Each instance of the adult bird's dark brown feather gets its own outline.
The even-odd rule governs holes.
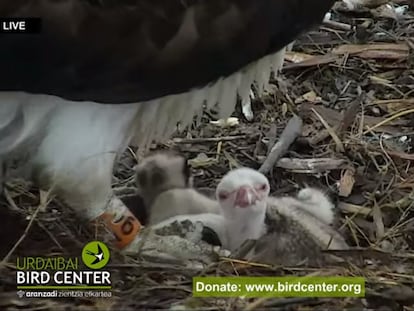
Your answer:
[[[144,101],[167,95],[185,92],[192,88],[201,87],[223,76],[227,76],[253,61],[278,50],[290,42],[300,33],[319,21],[334,1],[330,0],[191,0],[175,0],[95,1],[89,0],[17,0],[0,4],[0,16],[15,17],[41,17],[42,29],[39,34],[0,35],[1,48],[0,53],[0,91],[22,91],[55,95],[71,100],[87,100],[102,103],[122,103]]]

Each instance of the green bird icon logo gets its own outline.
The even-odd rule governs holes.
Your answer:
[[[84,263],[88,268],[95,269],[100,269],[104,267],[109,261],[110,255],[108,247],[102,242],[98,241],[92,241],[85,245],[82,251],[82,259]]]

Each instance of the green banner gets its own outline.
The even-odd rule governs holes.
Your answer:
[[[289,276],[287,277],[193,277],[193,297],[249,297],[253,298],[258,297],[354,297],[365,297],[365,279],[362,277],[339,277],[341,276],[327,277],[312,276],[304,277]]]

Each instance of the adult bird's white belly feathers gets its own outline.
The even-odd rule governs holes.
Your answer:
[[[153,140],[160,141],[170,137],[179,122],[184,127],[205,107],[217,105],[222,116],[227,116],[233,111],[238,95],[243,99],[248,96],[252,82],[257,81],[260,87],[266,84],[274,64],[281,62],[271,54],[276,53],[303,31],[320,22],[334,1],[330,0],[232,0],[168,1],[141,0],[129,1],[87,1],[67,0],[57,1],[17,0],[0,4],[0,16],[18,17],[35,16],[42,18],[41,32],[37,34],[0,35],[0,130],[0,162],[15,164],[19,159],[18,175],[26,173],[44,187],[51,188],[84,219],[94,219],[108,208],[122,211],[126,207],[112,193],[111,180],[114,161],[130,142],[142,148],[148,146]]]
[[[133,118],[131,113],[137,109],[132,105],[103,106],[95,103],[86,103],[66,102],[59,98],[39,95],[35,97],[21,94],[22,96],[20,104],[23,112],[25,126],[20,132],[13,147],[13,153],[4,156],[5,161],[12,161],[21,160],[23,169],[28,170],[18,174],[31,175],[39,185],[51,188],[74,208],[78,210],[87,219],[94,219],[101,213],[112,197],[111,187],[113,164],[119,154],[117,151],[126,148],[129,138],[125,134],[129,132],[130,123]],[[9,174],[16,175],[13,171]]]
[[[158,152],[145,158],[136,168],[136,179],[139,191],[143,199],[148,211],[148,225],[153,225],[176,216],[209,213],[220,214],[220,209],[217,200],[208,198],[191,187],[191,173],[186,158],[178,154],[167,152]]]

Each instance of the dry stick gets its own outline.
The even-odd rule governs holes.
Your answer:
[[[256,240],[248,239],[232,254],[231,254],[230,258],[238,259],[239,258],[244,258],[251,250],[256,244]]]
[[[272,124],[270,129],[267,135],[269,139],[268,143],[267,144],[267,156],[269,155],[272,149],[272,148],[275,144],[277,140],[277,126],[274,124]]]
[[[291,298],[283,298],[273,301],[269,301],[269,303],[265,303],[265,307],[274,307],[272,308],[279,307],[288,306],[294,304],[300,304],[316,302],[320,299],[316,298],[310,297],[293,297]]]
[[[213,142],[228,141],[232,141],[236,140],[245,139],[249,137],[249,135],[237,135],[233,136],[214,137],[204,138],[195,138],[187,139],[177,138],[173,139],[173,142],[177,144],[183,144],[200,143]]]
[[[3,259],[0,263],[0,265],[2,265],[6,264],[11,256],[17,248],[20,245],[27,235],[33,223],[36,218],[38,213],[40,210],[42,206],[40,203],[38,207],[35,211],[31,217],[30,221],[21,237],[19,239],[8,253]]]
[[[350,31],[352,30],[352,26],[348,24],[343,23],[331,20],[324,20],[323,23],[325,25],[329,26],[329,27],[337,29],[337,30]]]
[[[264,174],[268,173],[274,166],[279,159],[285,154],[290,146],[302,132],[302,126],[303,122],[301,118],[296,115],[290,119],[286,127],[282,133],[279,140],[272,148],[268,156],[258,171]]]
[[[9,209],[15,212],[20,213],[21,213],[21,211],[17,206],[15,202],[11,196],[7,188],[5,187],[1,190],[3,190],[3,193],[6,200],[9,205]]]
[[[286,170],[299,172],[304,173],[319,173],[339,169],[344,169],[348,167],[347,161],[343,159],[321,158],[306,159],[292,158],[283,158],[278,160],[276,164],[277,168],[282,168]]]
[[[3,191],[3,187],[4,187],[3,183],[4,177],[4,164],[2,159],[0,159],[0,195]]]
[[[295,304],[301,304],[314,302],[318,300],[317,298],[307,297],[282,298],[275,300],[268,301],[271,299],[268,297],[262,297],[264,298],[260,298],[245,307],[244,311],[250,311],[255,310],[261,307],[264,308],[268,307],[269,308],[284,307]]]

